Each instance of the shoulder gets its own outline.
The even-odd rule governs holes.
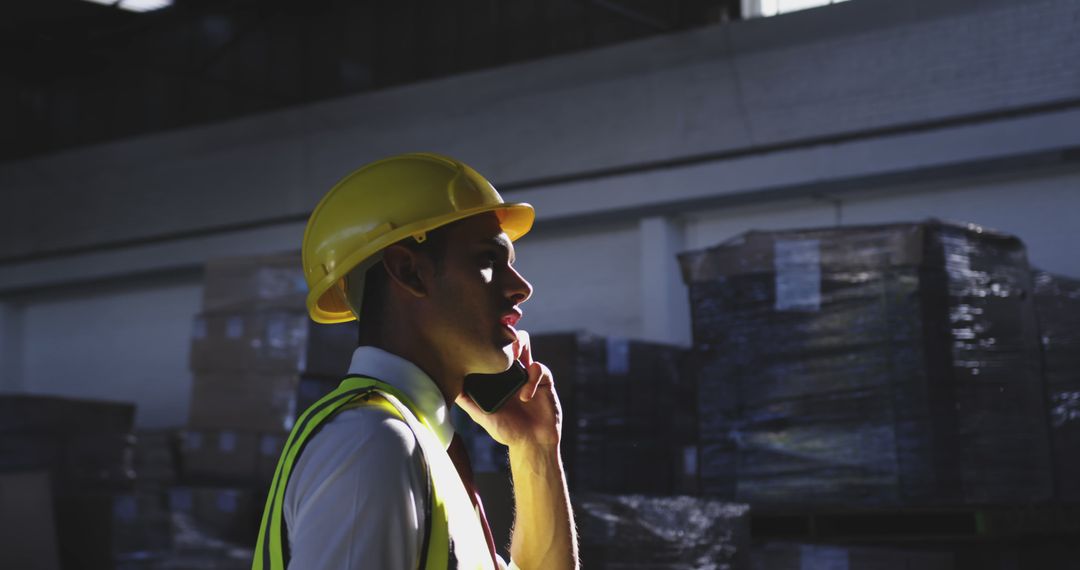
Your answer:
[[[393,409],[386,406],[366,404],[341,411],[332,418],[310,439],[298,458],[286,488],[286,509],[297,508],[315,495],[328,490],[339,496],[367,492],[367,490],[395,488],[417,488],[427,478],[421,451],[415,435],[407,424]]]
[[[409,426],[394,408],[381,398],[375,396],[367,402],[344,409],[328,421],[322,428],[308,443],[308,448],[336,448],[345,450],[388,453],[394,456],[410,456],[420,452],[416,437]]]
[[[323,425],[300,453],[285,489],[284,513],[292,557],[292,566],[307,568],[415,568],[422,545],[428,485],[426,468],[418,442],[408,425],[392,408],[366,404],[341,411]]]

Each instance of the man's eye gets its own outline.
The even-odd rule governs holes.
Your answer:
[[[497,263],[498,257],[493,253],[490,252],[483,255],[481,259],[481,264],[485,267],[493,267]]]

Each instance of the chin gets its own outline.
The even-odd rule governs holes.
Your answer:
[[[470,373],[487,374],[496,374],[504,372],[509,369],[513,361],[513,356],[512,347],[507,347],[499,354],[490,354],[486,357],[477,359],[473,361],[473,365],[469,367]]]
[[[503,372],[509,369],[513,361],[512,354],[508,355],[504,354],[502,358],[494,358],[489,364],[491,370],[487,373],[495,374]]]

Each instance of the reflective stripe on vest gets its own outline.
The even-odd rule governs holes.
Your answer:
[[[368,377],[347,377],[334,391],[320,399],[299,417],[286,442],[279,460],[264,510],[252,566],[253,570],[285,570],[289,560],[287,531],[283,513],[285,490],[295,464],[310,438],[338,412],[374,393],[392,407],[416,436],[428,473],[427,497],[425,503],[425,526],[418,568],[422,570],[445,570],[451,567],[462,568],[492,569],[492,563],[483,534],[468,497],[454,467],[426,418],[416,411],[416,407],[404,393],[385,383]],[[452,530],[448,513],[456,513]],[[466,511],[471,516],[461,517]]]

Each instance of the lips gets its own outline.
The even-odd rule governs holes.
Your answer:
[[[505,313],[501,318],[502,324],[512,327],[516,326],[517,322],[519,321],[523,314],[520,310],[514,309],[515,310]]]

